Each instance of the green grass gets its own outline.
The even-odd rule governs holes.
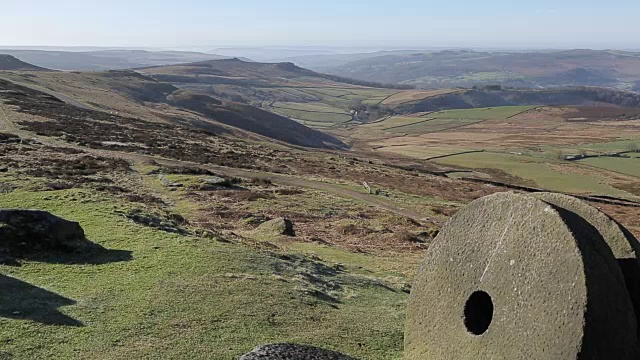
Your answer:
[[[585,164],[592,166],[625,174],[633,176],[640,177],[640,158],[626,158],[604,157],[599,157],[597,158],[588,158],[579,162]]]
[[[272,111],[281,115],[289,117],[298,120],[323,123],[330,125],[348,122],[351,120],[351,116],[346,114],[341,114],[318,112],[310,112],[297,110],[278,108],[272,108]]]
[[[577,148],[586,149],[599,152],[612,152],[627,151],[631,146],[635,146],[640,147],[640,139],[635,139],[631,140],[623,140],[604,143],[591,144],[585,145],[581,145]]]
[[[618,196],[630,196],[626,192],[616,189],[606,184],[599,183],[595,179],[567,172],[566,173],[555,170],[551,168],[551,164],[540,158],[507,154],[484,152],[486,153],[476,153],[452,156],[435,160],[439,163],[478,169],[489,168],[502,170],[512,175],[535,182],[540,187],[552,190],[579,193],[591,193]],[[563,164],[566,166],[572,166],[568,164]]]
[[[328,304],[305,293],[305,288],[316,285],[307,283],[301,275],[317,268],[311,260],[294,263],[280,259],[277,255],[238,244],[224,243],[211,239],[177,236],[134,224],[114,213],[124,205],[112,199],[78,190],[36,193],[18,191],[0,196],[0,207],[41,208],[82,224],[89,239],[111,249],[132,251],[133,260],[99,265],[68,265],[27,262],[20,268],[0,267],[2,273],[76,302],[59,310],[66,315],[83,323],[82,327],[46,325],[32,321],[0,318],[0,342],[4,353],[11,353],[15,359],[60,358],[119,359],[124,358],[188,358],[235,359],[258,344],[280,341],[308,343],[339,350],[366,359],[401,359],[404,312],[407,295],[378,286],[372,277],[389,275],[387,271],[376,274],[376,258],[306,244],[299,251],[319,253],[328,266],[337,261],[346,263],[347,272],[325,279],[342,283],[338,304]],[[1,297],[3,307],[11,308],[31,295],[24,293]],[[32,311],[51,312],[45,300],[36,302]],[[357,266],[368,265],[369,271],[366,277]]]
[[[277,102],[270,106],[279,109],[288,109],[306,111],[314,112],[337,113],[346,115],[350,115],[346,110],[338,108],[321,103],[303,103],[281,102]]]

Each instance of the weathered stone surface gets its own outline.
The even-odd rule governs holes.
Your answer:
[[[456,214],[442,230],[430,248],[413,284],[407,315],[405,334],[405,356],[406,360],[478,359],[638,359],[635,317],[622,274],[611,251],[597,231],[584,219],[569,211],[549,204],[530,196],[511,193],[500,193],[476,200]]]
[[[225,187],[230,185],[230,181],[227,179],[221,177],[213,176],[209,177],[202,180],[205,184],[210,185]]]
[[[278,235],[295,236],[295,233],[292,221],[288,219],[284,218],[278,218],[262,223],[258,228],[259,231],[266,234]]]
[[[68,252],[84,252],[102,249],[100,246],[87,240],[79,223],[63,219],[44,211],[34,210],[23,210],[5,209],[0,211],[0,252],[17,257],[43,252],[55,251]]]
[[[239,359],[241,360],[356,360],[355,358],[333,351],[332,351],[310,346],[293,344],[281,343],[283,344],[278,344],[259,346],[250,353],[246,354]]]
[[[537,193],[532,195],[546,202],[575,213],[589,222],[598,231],[612,251],[621,269],[625,280],[625,284],[631,298],[636,316],[637,323],[640,324],[640,263],[637,256],[640,255],[640,244],[636,238],[625,228],[607,215],[596,208],[581,200],[567,195],[555,193]]]

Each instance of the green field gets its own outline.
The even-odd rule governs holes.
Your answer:
[[[617,152],[626,151],[633,147],[640,148],[640,139],[635,139],[631,140],[624,140],[616,141],[605,143],[582,145],[578,148],[599,152]]]
[[[485,152],[451,156],[433,161],[443,164],[466,167],[467,168],[481,169],[486,168],[503,170],[509,174],[523,179],[532,181],[539,187],[551,190],[579,193],[590,193],[617,196],[629,196],[629,194],[621,190],[616,189],[606,184],[602,184],[592,178],[575,174],[568,172],[564,173],[551,168],[549,163],[543,159],[529,156],[521,156],[509,154]]]
[[[311,123],[322,123],[328,126],[339,124],[347,122],[351,120],[351,115],[345,114],[341,114],[321,112],[316,112],[279,108],[271,108],[271,111],[284,116],[297,120],[301,122],[308,121]]]
[[[360,88],[305,87],[279,87],[277,88],[260,88],[261,92],[268,93],[268,97],[280,99],[286,99],[286,101],[278,101],[268,106],[268,102],[263,103],[267,110],[298,120],[302,122],[306,121],[308,126],[326,127],[351,121],[350,108],[355,101],[361,101],[366,104],[373,105],[377,104],[390,95],[398,92],[397,90]]]
[[[1,279],[16,285],[12,293],[0,293],[0,357],[8,354],[11,359],[50,359],[202,358],[234,360],[258,344],[285,341],[313,344],[342,351],[364,359],[392,360],[401,358],[405,307],[408,294],[377,285],[376,276],[389,276],[389,272],[380,270],[380,259],[307,243],[283,258],[278,250],[260,250],[251,246],[208,239],[170,234],[132,223],[114,212],[123,205],[116,200],[84,190],[64,190],[35,193],[20,191],[0,195],[0,207],[40,208],[81,223],[89,239],[108,248],[131,252],[133,260],[96,265],[26,262],[19,268],[0,265]],[[324,281],[341,284],[335,303],[315,298],[311,289]],[[347,268],[343,273],[331,270],[336,262],[347,263]],[[324,260],[312,260],[299,253],[315,254]],[[306,275],[317,277],[316,281],[308,283]]]
[[[437,132],[465,126],[492,119],[502,120],[533,108],[530,106],[509,106],[505,107],[484,108],[472,109],[462,109],[446,110],[428,114],[421,117],[399,116],[395,116],[382,121],[367,125],[366,126],[395,133],[408,134],[421,134],[433,132]]]
[[[596,158],[588,158],[579,162],[585,164],[592,166],[625,174],[640,177],[640,158],[636,157],[632,158],[601,157]],[[633,154],[636,155],[640,155],[640,154]]]
[[[271,105],[271,106],[278,109],[287,109],[304,111],[311,112],[318,112],[335,113],[340,114],[349,115],[348,111],[338,108],[322,103],[303,103],[281,102],[277,102]]]

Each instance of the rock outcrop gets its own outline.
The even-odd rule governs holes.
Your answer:
[[[241,360],[358,360],[352,357],[333,351],[310,346],[285,343],[277,344],[259,346],[250,353],[246,354],[239,359]]]
[[[54,252],[71,253],[87,253],[104,249],[100,246],[87,240],[83,230],[79,223],[63,219],[44,211],[33,210],[2,209],[0,213],[0,254],[17,258],[28,258],[32,255]]]
[[[295,236],[295,232],[292,221],[286,218],[277,218],[263,223],[258,227],[258,231],[265,234],[272,235],[276,235]]]

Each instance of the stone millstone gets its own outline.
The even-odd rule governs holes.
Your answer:
[[[620,267],[625,280],[625,284],[631,298],[636,316],[637,323],[640,324],[640,263],[637,258],[640,253],[640,244],[636,238],[625,228],[607,215],[596,208],[581,200],[567,195],[555,193],[537,193],[532,195],[546,202],[575,213],[589,222],[600,234],[610,248]]]
[[[278,344],[259,346],[250,353],[246,354],[239,359],[241,360],[356,360],[355,358],[333,351],[323,349],[304,345],[290,344],[282,343],[284,344]]]
[[[412,287],[405,333],[405,356],[406,360],[478,359],[638,359],[635,315],[619,268],[611,251],[598,233],[587,221],[573,213],[529,196],[512,193],[500,193],[476,200],[456,214],[442,230],[430,248]]]

